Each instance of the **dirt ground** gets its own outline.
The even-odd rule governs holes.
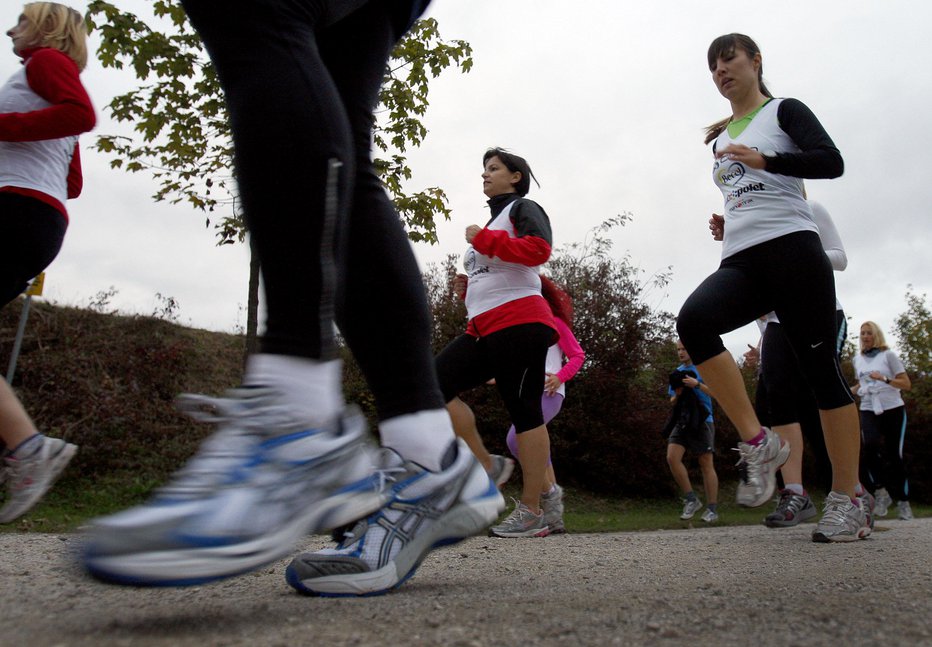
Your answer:
[[[808,540],[812,525],[776,530],[758,527],[695,528],[686,530],[607,534],[571,534],[540,539],[510,540],[479,537],[433,553],[413,578],[390,595],[357,599],[318,599],[297,595],[283,580],[287,560],[250,575],[207,586],[181,589],[137,589],[102,585],[81,576],[69,557],[77,538],[71,535],[0,534],[0,644],[31,647],[101,645],[151,646],[436,645],[470,646],[529,645],[932,645],[932,518],[912,521],[880,520],[872,538],[850,544],[815,544]],[[324,537],[310,537],[305,550],[324,546]]]

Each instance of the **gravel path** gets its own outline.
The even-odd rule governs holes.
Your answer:
[[[881,520],[871,539],[848,544],[813,544],[808,539],[812,526],[781,530],[752,527],[696,528],[687,530],[607,534],[574,534],[527,540],[476,538],[434,553],[409,582],[393,594],[365,599],[316,599],[295,594],[282,579],[285,561],[253,574],[208,586],[180,589],[136,589],[101,585],[80,576],[68,558],[73,535],[1,534],[0,644],[32,647],[99,645],[153,646],[338,645],[633,645],[932,645],[932,518],[912,521]],[[311,537],[305,549],[324,546],[323,537]]]

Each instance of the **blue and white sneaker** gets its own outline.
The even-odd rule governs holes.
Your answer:
[[[337,547],[298,555],[286,569],[286,581],[298,591],[309,595],[339,597],[383,594],[399,586],[409,578],[432,549],[455,543],[485,530],[504,508],[504,500],[496,485],[463,442],[459,439],[456,443],[456,457],[448,468],[440,472],[432,472],[403,459],[391,450],[383,449],[384,467],[380,470],[386,480],[391,499],[385,507],[357,523]]]
[[[81,545],[81,564],[95,578],[112,583],[142,586],[176,586],[193,585],[245,573],[284,557],[305,535],[352,521],[379,508],[385,500],[372,465],[377,457],[361,413],[353,407],[325,428],[309,428],[291,414],[292,409],[277,392],[260,387],[232,390],[227,398],[218,399],[183,395],[179,405],[197,418],[217,423],[219,429],[203,443],[198,453],[146,504],[94,521]],[[204,405],[214,408],[212,413],[197,412]]]

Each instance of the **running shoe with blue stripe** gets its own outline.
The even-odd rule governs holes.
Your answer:
[[[233,390],[227,398],[217,399],[186,395],[180,404],[197,418],[217,423],[217,431],[203,443],[197,455],[145,504],[93,522],[81,545],[81,563],[91,576],[107,582],[141,586],[179,586],[200,584],[250,571],[286,556],[303,536],[358,519],[379,508],[385,500],[378,477],[372,469],[377,454],[367,432],[365,420],[357,409],[348,409],[340,418],[324,428],[309,428],[294,417],[291,406],[276,392],[262,387]]]
[[[360,520],[336,547],[298,555],[286,569],[286,581],[298,591],[310,595],[332,597],[362,596],[383,594],[399,586],[412,576],[425,557],[435,548],[455,543],[486,530],[504,508],[504,500],[496,485],[463,442],[459,439],[454,446],[455,455],[449,467],[438,472],[431,472],[414,463],[407,462],[391,450],[383,449],[383,466],[380,470],[391,498],[387,505],[365,519]]]

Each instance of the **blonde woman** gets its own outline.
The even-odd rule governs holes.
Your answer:
[[[15,299],[35,276],[42,272],[58,254],[69,221],[64,202],[79,195],[83,186],[77,137],[95,126],[95,112],[79,77],[87,62],[86,31],[81,13],[57,3],[28,3],[7,35],[12,39],[13,51],[24,63],[0,89],[0,308]],[[0,514],[0,524],[12,521],[34,507],[73,456],[77,446],[40,434],[7,383],[0,380],[0,437],[5,445],[1,478],[7,481],[9,494]]]
[[[859,334],[860,352],[852,359],[859,383],[851,387],[853,394],[860,396],[860,412],[862,441],[861,470],[862,481],[874,494],[876,500],[875,515],[885,517],[892,500],[888,488],[898,500],[898,517],[905,520],[913,518],[909,500],[908,481],[902,451],[906,427],[905,405],[900,392],[911,390],[911,382],[900,359],[887,345],[882,331],[874,321],[866,321],[861,325]]]

